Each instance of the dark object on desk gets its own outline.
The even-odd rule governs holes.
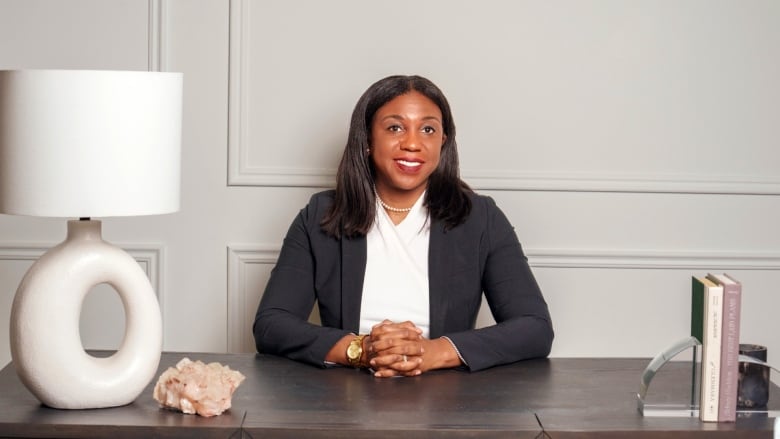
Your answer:
[[[745,362],[739,362],[738,390],[738,396],[737,407],[740,409],[761,409],[766,407],[769,399],[770,375],[770,367],[758,364]],[[750,344],[739,344],[739,354],[749,356],[760,360],[766,363],[767,357],[767,349],[765,346]]]

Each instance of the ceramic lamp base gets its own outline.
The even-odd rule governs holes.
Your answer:
[[[43,255],[28,271],[16,292],[11,313],[10,342],[14,367],[22,382],[43,404],[54,408],[69,409],[104,408],[124,405],[134,401],[156,374],[160,359],[162,344],[162,323],[159,305],[148,278],[135,260],[123,250],[102,240],[100,221],[69,221],[67,239]],[[92,287],[102,283],[110,284],[118,293],[124,306],[126,321],[125,334],[118,351],[109,357],[99,358],[89,355],[82,345],[79,330],[80,313],[84,299]]]

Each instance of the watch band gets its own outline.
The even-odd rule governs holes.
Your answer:
[[[362,358],[363,350],[362,343],[363,345],[363,340],[366,336],[365,334],[363,335],[358,335],[353,338],[347,348],[346,355],[349,365],[357,368],[362,366],[361,360]]]

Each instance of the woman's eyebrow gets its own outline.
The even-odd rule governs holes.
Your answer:
[[[383,117],[379,120],[394,119],[403,120],[407,119],[403,116],[398,114],[391,114]],[[436,116],[431,115],[429,116],[425,116],[420,119],[424,121],[430,120],[434,120],[440,123],[442,123],[440,119]]]

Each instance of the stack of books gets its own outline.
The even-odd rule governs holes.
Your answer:
[[[736,421],[741,294],[741,283],[726,274],[709,274],[704,277],[692,276],[692,300],[691,335],[695,337],[702,343],[700,395],[700,420],[707,422],[732,422]]]

